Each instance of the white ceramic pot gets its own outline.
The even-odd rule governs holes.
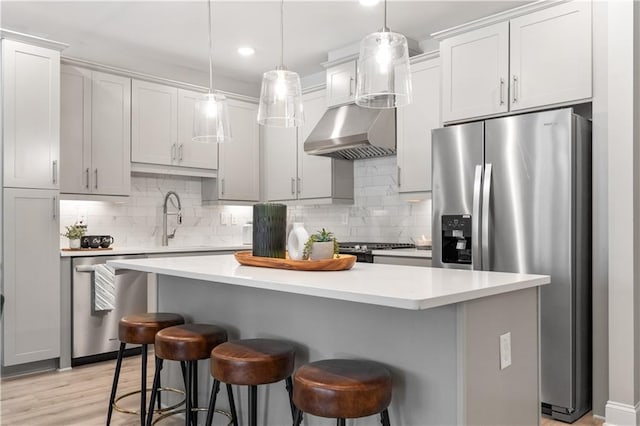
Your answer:
[[[68,239],[70,249],[79,249],[80,247],[80,239]]]
[[[287,243],[287,248],[290,259],[295,260],[302,260],[304,253],[304,247],[309,237],[309,235],[305,228],[304,229],[303,223],[295,222],[291,231],[290,231]]]
[[[314,242],[311,248],[310,258],[311,260],[332,259],[334,256],[334,243],[332,240],[327,242]]]

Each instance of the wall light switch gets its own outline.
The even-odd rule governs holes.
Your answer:
[[[237,215],[230,213],[230,221],[231,225],[236,225],[238,224]]]
[[[500,370],[504,369],[511,365],[511,333],[510,332],[500,335]]]
[[[229,223],[229,214],[225,212],[221,212],[220,215],[220,221],[221,225],[228,225]]]

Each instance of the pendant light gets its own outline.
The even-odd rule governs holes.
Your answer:
[[[224,94],[217,92],[213,92],[213,74],[212,41],[211,4],[211,0],[208,0],[208,22],[209,60],[209,89],[208,94],[204,96],[195,103],[193,131],[193,141],[214,143],[217,142],[227,142],[231,140],[231,129],[230,131],[227,103]]]
[[[281,0],[281,50],[280,65],[276,69],[264,73],[262,82],[258,116],[258,122],[263,125],[273,127],[298,127],[302,125],[304,121],[301,93],[301,83],[298,73],[288,70],[284,65],[284,37],[283,33],[284,9],[284,0]]]
[[[377,32],[367,35],[361,42],[357,70],[356,105],[371,108],[392,108],[408,105],[411,101],[411,79],[407,40],[404,35],[390,31],[387,25],[387,1],[384,0],[384,27]]]

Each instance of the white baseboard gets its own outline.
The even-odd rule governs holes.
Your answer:
[[[640,402],[634,406],[627,404],[620,403],[612,401],[608,401],[605,408],[606,420],[603,426],[633,426],[640,425]]]

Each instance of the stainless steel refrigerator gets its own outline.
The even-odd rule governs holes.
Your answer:
[[[589,121],[572,113],[570,108],[456,125],[434,130],[432,135],[433,213],[432,234],[434,267],[457,268],[551,275],[551,284],[540,288],[541,336],[541,400],[543,413],[564,421],[573,422],[591,408],[591,130]]]

